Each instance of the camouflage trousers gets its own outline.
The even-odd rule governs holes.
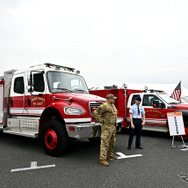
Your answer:
[[[100,160],[106,160],[108,156],[109,157],[114,155],[113,153],[113,149],[115,144],[116,132],[116,127],[113,125],[102,125],[101,141],[100,150]]]

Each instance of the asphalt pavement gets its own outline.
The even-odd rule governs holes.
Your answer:
[[[99,164],[99,144],[95,144],[91,143],[87,140],[78,140],[70,142],[69,150],[66,155],[59,157],[53,157],[46,155],[40,145],[39,140],[4,134],[0,136],[0,187],[2,188],[6,187],[15,188],[19,187],[36,188],[40,187],[53,188],[112,188],[165,188],[183,188],[188,187],[188,150],[183,151],[178,147],[171,149],[171,138],[165,133],[160,133],[144,131],[142,137],[142,142],[143,150],[135,149],[133,146],[131,151],[127,151],[128,134],[118,134],[116,142],[115,151],[123,158],[116,160],[109,160],[110,166],[106,167]],[[31,169],[30,167],[32,162],[36,168]],[[182,144],[180,141],[176,141],[177,146]]]

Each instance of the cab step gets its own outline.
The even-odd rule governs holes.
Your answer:
[[[34,138],[38,138],[39,136],[39,134],[33,131],[25,131],[17,130],[3,129],[3,133],[8,134],[17,135],[27,137]]]

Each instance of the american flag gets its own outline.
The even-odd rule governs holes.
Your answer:
[[[176,87],[171,95],[171,97],[175,99],[176,100],[181,102],[181,80],[178,85]]]

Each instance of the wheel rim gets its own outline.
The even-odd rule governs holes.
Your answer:
[[[185,133],[187,134],[183,136],[183,139],[188,139],[188,128],[185,128]]]
[[[45,133],[45,136],[44,137],[46,146],[50,149],[55,149],[57,145],[58,140],[56,132],[52,129],[48,129]]]

